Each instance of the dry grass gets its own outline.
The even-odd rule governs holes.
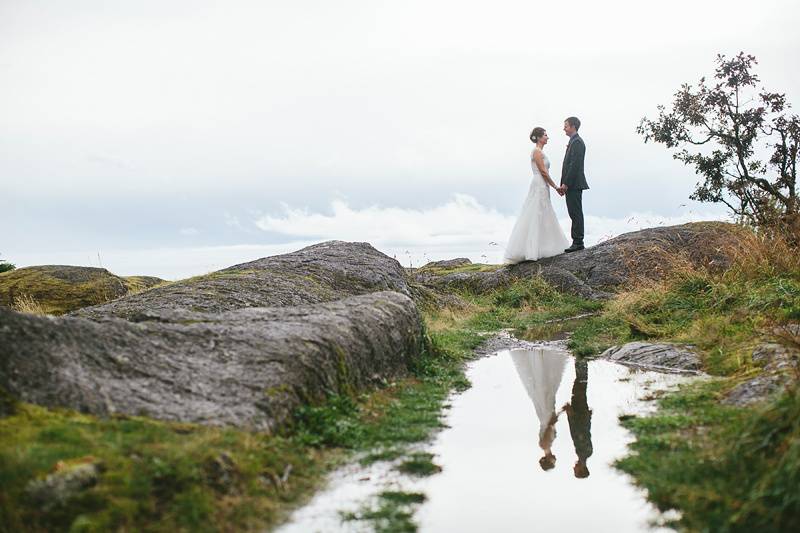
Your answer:
[[[12,309],[22,313],[38,315],[45,315],[49,314],[45,307],[41,304],[33,297],[27,294],[19,295],[14,299],[14,303]]]
[[[439,332],[447,330],[462,328],[467,322],[478,314],[488,310],[487,306],[478,304],[470,301],[466,307],[456,309],[447,307],[428,312],[425,316],[426,328],[431,332]]]
[[[719,264],[705,263],[687,254],[661,254],[662,276],[639,277],[629,290],[620,294],[608,304],[605,315],[609,319],[626,324],[632,338],[660,339],[695,344],[706,354],[706,365],[714,373],[728,374],[749,368],[751,348],[765,339],[775,339],[774,326],[800,320],[800,254],[783,238],[760,235],[750,231],[730,232],[727,241],[715,243],[714,254],[728,262],[728,267],[720,269]],[[649,249],[647,258],[652,259],[657,252]]]

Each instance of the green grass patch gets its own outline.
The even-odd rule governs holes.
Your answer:
[[[0,420],[0,531],[52,531],[76,529],[89,531],[134,530],[166,531],[173,530],[209,531],[230,529],[249,530],[275,523],[283,516],[287,503],[297,501],[317,484],[333,454],[310,453],[296,439],[265,436],[232,429],[224,429],[184,424],[172,424],[136,417],[101,419],[69,411],[49,410],[37,406],[17,404],[15,414]],[[58,462],[76,461],[82,458],[100,461],[105,469],[98,483],[67,502],[45,512],[30,500],[25,488],[31,480],[45,478]],[[230,459],[228,471],[222,472],[216,466],[223,454]],[[279,482],[288,464],[294,467],[285,483]]]
[[[597,355],[614,345],[635,340],[627,324],[618,318],[610,317],[606,314],[596,316],[588,317],[580,321],[569,338],[568,345],[575,355],[581,357]]]
[[[401,463],[397,468],[400,472],[420,477],[430,476],[441,471],[441,467],[437,465],[433,462],[433,454],[418,452],[413,454],[406,460]]]
[[[455,352],[462,353],[469,351],[482,341],[487,334],[507,328],[515,330],[523,338],[526,331],[550,322],[588,313],[596,312],[602,308],[602,303],[583,299],[572,295],[560,293],[539,277],[535,277],[516,281],[507,287],[499,289],[490,293],[477,295],[468,291],[461,292],[460,296],[470,303],[470,308],[456,312],[448,310],[432,311],[428,313],[427,321],[432,334],[436,334],[445,348]]]
[[[346,521],[365,521],[369,523],[374,531],[384,533],[414,533],[418,529],[413,519],[413,514],[416,506],[426,501],[426,496],[420,493],[393,491],[387,491],[381,493],[376,504],[371,506],[366,506],[357,513],[345,513],[342,518]]]
[[[620,295],[608,303],[599,315],[588,318],[578,323],[567,345],[578,356],[596,355],[613,345],[640,340],[674,342],[694,345],[702,357],[705,370],[714,375],[732,375],[753,370],[750,354],[764,336],[769,336],[771,327],[791,320],[800,313],[800,275],[794,272],[785,272],[778,275],[749,277],[735,271],[717,274],[692,270],[660,283],[651,284]]]
[[[743,409],[724,406],[718,402],[719,394],[730,385],[730,379],[692,384],[660,400],[660,411],[654,416],[629,418],[621,422],[637,436],[630,455],[617,462],[617,467],[634,476],[638,484],[647,489],[649,498],[662,510],[677,508],[683,514],[676,527],[693,531],[800,531],[800,424],[800,394],[795,387],[772,402],[755,409]]]

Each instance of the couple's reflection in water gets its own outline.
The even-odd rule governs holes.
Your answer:
[[[511,356],[524,387],[533,404],[540,423],[539,436],[539,444],[544,454],[538,462],[543,470],[549,470],[555,467],[556,458],[552,451],[552,446],[556,436],[556,422],[564,412],[567,416],[570,433],[574,446],[577,459],[573,469],[576,478],[585,478],[589,476],[587,460],[592,454],[591,431],[591,411],[588,406],[587,397],[588,366],[586,361],[575,359],[575,377],[570,401],[556,411],[556,396],[569,356],[561,351],[543,348],[528,350],[511,350]]]

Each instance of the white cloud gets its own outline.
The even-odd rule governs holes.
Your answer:
[[[199,234],[199,230],[193,227],[184,227],[186,228],[181,228],[179,231],[180,234],[186,236],[194,236]]]
[[[456,194],[449,202],[425,210],[375,206],[362,209],[351,208],[343,199],[331,202],[331,213],[325,214],[285,206],[282,214],[262,216],[254,223],[263,230],[278,233],[291,237],[291,241],[278,244],[248,244],[183,248],[131,249],[103,249],[102,264],[112,272],[122,275],[153,275],[168,279],[179,279],[202,274],[263,257],[291,252],[312,244],[327,240],[366,241],[404,265],[416,267],[430,261],[466,256],[474,262],[501,263],[505,244],[515,220],[483,205],[470,195]],[[586,245],[592,245],[620,234],[649,227],[666,226],[701,220],[723,219],[720,215],[687,211],[677,216],[668,217],[649,213],[630,213],[619,218],[586,216]],[[46,264],[65,264],[98,266],[99,252],[91,250],[64,252],[48,250],[43,252],[14,254],[14,262],[19,266]],[[569,218],[559,220],[567,235],[569,230]]]
[[[404,263],[418,265],[427,261],[464,256],[476,261],[500,263],[505,245],[516,218],[483,206],[475,197],[456,193],[451,200],[442,205],[423,210],[373,206],[362,209],[353,209],[343,200],[333,200],[330,214],[318,213],[285,205],[282,215],[264,215],[254,223],[263,230],[305,240],[332,240],[365,241]],[[664,216],[646,212],[633,212],[620,217],[604,217],[587,215],[585,219],[586,245],[592,245],[620,234],[649,227],[676,225],[693,221],[725,219],[718,214],[700,213],[688,211],[675,216]],[[564,217],[559,223],[569,236],[570,220]]]
[[[442,205],[427,209],[409,209],[405,208],[373,206],[358,210],[351,208],[344,199],[331,201],[331,214],[312,213],[305,209],[293,208],[284,204],[283,215],[265,215],[255,222],[260,229],[294,237],[364,241],[377,245],[401,246],[470,244],[487,243],[503,237],[506,228],[513,224],[513,219],[482,205],[474,197],[456,193],[451,200]]]

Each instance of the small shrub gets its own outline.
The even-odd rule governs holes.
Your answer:
[[[298,426],[298,436],[304,444],[317,447],[330,446],[349,448],[353,447],[361,440],[363,427],[360,423],[358,406],[353,399],[345,395],[331,395],[323,405],[305,405],[298,408],[295,415]]]

